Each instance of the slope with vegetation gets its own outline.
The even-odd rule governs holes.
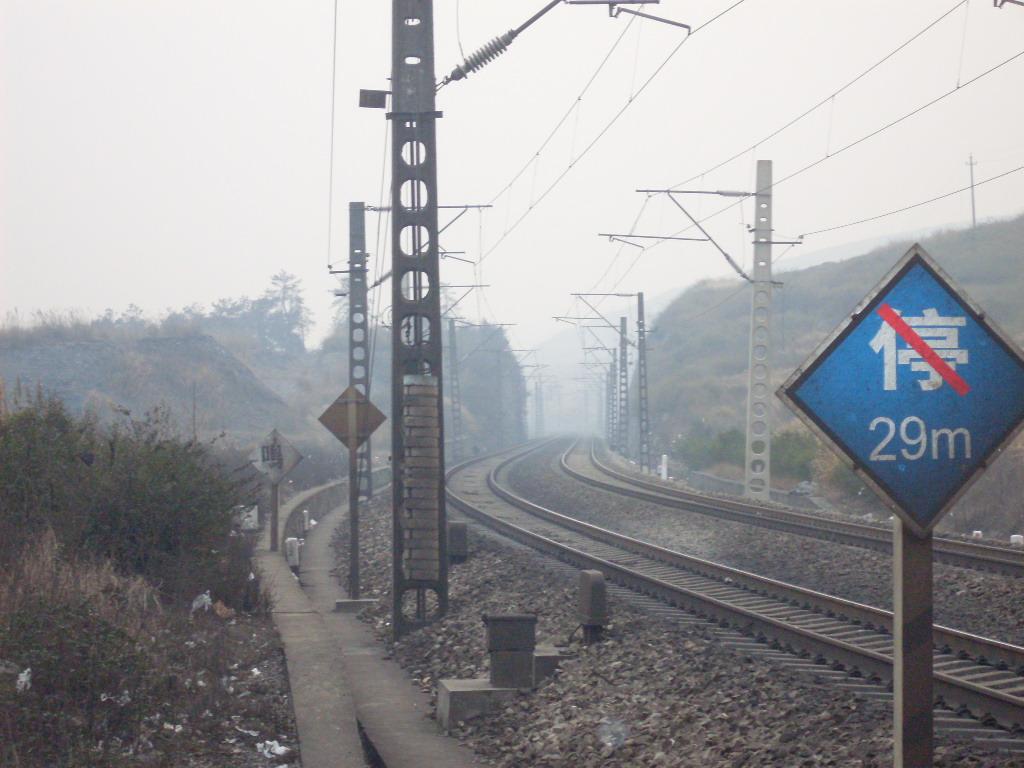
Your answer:
[[[94,418],[74,416],[54,398],[40,397],[0,405],[0,606],[0,764],[7,766],[230,766],[247,764],[256,744],[240,749],[238,729],[276,739],[279,733],[294,733],[285,685],[273,689],[248,670],[280,666],[280,653],[258,577],[251,570],[252,540],[232,532],[232,507],[251,498],[249,478],[230,471],[242,458],[209,445],[179,438],[163,413],[101,425]]]
[[[735,281],[706,281],[684,292],[657,317],[652,334],[649,360],[652,424],[656,446],[692,463],[738,467],[742,464],[742,439],[735,445],[745,414],[750,295],[748,286]],[[795,271],[776,273],[783,286],[775,288],[773,330],[773,381],[779,385],[812,351],[835,328],[913,244],[905,241],[879,247],[864,255]],[[925,238],[921,244],[1015,341],[1024,341],[1024,272],[1021,268],[1024,248],[1024,215],[1013,219],[982,224],[975,230],[944,231]],[[822,449],[777,400],[773,417],[780,433],[793,432],[788,444],[777,438],[773,448],[773,462],[779,464],[781,479],[798,480],[811,476],[855,492],[860,488],[820,454]],[[1024,496],[1017,490],[1015,506],[983,519],[1001,530],[1019,529]],[[1016,451],[1005,460],[1019,468],[1021,455]],[[830,467],[823,477],[821,467]],[[970,506],[970,496],[961,506]]]

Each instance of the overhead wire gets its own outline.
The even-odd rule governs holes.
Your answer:
[[[524,164],[500,190],[488,201],[492,206],[504,193],[508,191],[529,167],[533,161],[547,146],[576,109],[595,81],[627,33],[636,17],[632,17],[622,31],[614,41],[567,110],[555,124],[538,147]]]
[[[696,27],[678,43],[658,65],[649,77],[640,85],[632,99],[628,100],[610,119],[584,148],[567,166],[544,191],[533,205],[526,210],[490,247],[480,258],[485,261],[525,219],[561,182],[569,174],[576,164],[590,152],[635,102],[638,96],[642,94],[666,67],[688,40],[700,31],[713,23],[746,1],[747,0],[737,0],[704,23]]]
[[[367,300],[367,320],[374,319],[370,331],[370,344],[367,380],[372,384],[377,352],[377,344],[378,334],[384,318],[383,312],[380,310],[382,277],[384,265],[383,251],[387,246],[390,211],[384,211],[382,215],[378,214],[376,231],[375,248],[374,283]],[[387,166],[390,130],[390,121],[384,121],[385,125],[378,199],[378,209],[383,208],[387,171]]]
[[[757,147],[776,137],[816,111],[827,103],[831,103],[834,111],[834,99],[884,64],[935,27],[959,8],[968,4],[970,0],[959,1],[844,84],[796,116],[755,142],[704,170],[671,186],[677,188],[700,179],[748,153],[751,154],[752,164],[756,162],[754,154]],[[830,151],[832,128],[832,117],[830,113],[825,157],[789,176],[774,183],[772,188],[857,144],[911,116],[909,114],[876,132],[840,149],[834,153]],[[745,200],[741,199],[698,219],[701,224],[736,206],[741,206]],[[640,259],[636,258],[615,284],[616,288]],[[656,240],[643,248],[647,251],[659,246],[668,240]],[[678,236],[692,229],[694,225],[688,225],[672,234]],[[973,81],[962,84],[958,76],[957,90]]]
[[[927,199],[908,205],[871,216],[862,218],[844,223],[805,232],[800,236],[804,238],[810,237],[881,219],[949,198],[967,191],[973,187],[977,188],[1019,172],[1024,171],[1024,165],[1022,165],[991,177]]]
[[[333,235],[333,202],[334,180],[335,130],[337,50],[337,26],[338,0],[334,0],[333,7],[331,84],[330,115],[329,168],[327,218],[327,262],[328,270],[331,270],[331,254]]]
[[[935,105],[1006,66],[1024,55],[1024,48],[1016,53],[951,89],[852,141],[833,152],[817,159],[783,177],[764,188],[756,190],[755,195],[774,189],[831,159],[883,133]],[[745,198],[741,198],[737,201],[724,206],[700,219],[698,223],[703,223],[741,204]],[[651,250],[669,240],[656,240],[645,248]],[[689,225],[672,234],[677,236],[693,228],[693,225]]]
[[[917,32],[844,84],[796,116],[753,143],[725,159],[694,175],[671,186],[672,189],[693,182],[698,178],[719,169],[777,136],[804,119],[848,89],[928,32],[960,7],[967,4],[970,0],[961,0]]]

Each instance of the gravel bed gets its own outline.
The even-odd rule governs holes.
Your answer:
[[[563,662],[561,670],[532,694],[522,694],[497,714],[458,725],[454,732],[489,765],[582,768],[594,766],[691,766],[731,768],[798,766],[882,767],[891,765],[891,716],[888,704],[858,700],[813,677],[793,674],[761,659],[734,653],[718,644],[704,624],[679,628],[612,599],[613,624],[608,628],[606,641],[589,648],[571,644],[576,657]],[[364,509],[362,518],[363,584],[366,595],[381,598],[379,605],[361,614],[421,688],[432,693],[439,678],[485,676],[487,670],[482,612],[538,612],[538,642],[564,641],[575,627],[575,578],[551,567],[549,560],[470,526],[470,560],[453,567],[450,578],[450,612],[444,619],[393,644],[388,642],[391,526],[389,503],[380,499]],[[1024,766],[1007,758],[943,738],[938,746],[936,766]],[[339,519],[334,541],[339,574],[346,572],[347,524]]]
[[[892,561],[889,555],[688,512],[678,511],[594,489],[566,476],[556,465],[567,444],[557,443],[512,466],[507,480],[515,491],[531,501],[600,526],[685,553],[866,604],[892,609]],[[1024,646],[1024,580],[935,563],[935,619],[937,623]]]

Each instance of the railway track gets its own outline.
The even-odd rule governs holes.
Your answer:
[[[470,461],[449,471],[448,490],[449,504],[464,514],[513,539],[574,566],[602,571],[611,582],[743,633],[766,649],[783,651],[832,675],[839,670],[846,688],[883,690],[892,675],[892,613],[679,553],[580,521],[529,502],[507,488],[504,481],[511,465],[544,446],[545,442]],[[996,722],[1006,729],[1024,730],[1024,648],[935,625],[935,691],[947,708],[974,716],[967,726],[950,726],[946,729],[968,736],[973,728],[991,744],[1024,750],[1024,743],[1008,734],[1003,738],[985,731],[984,724]]]
[[[659,481],[647,480],[615,468],[597,455],[595,441],[591,441],[589,451],[572,450],[565,453],[560,460],[561,470],[574,479],[597,489],[679,510],[704,514],[720,518],[891,554],[892,550],[892,531],[888,527],[865,524],[773,506],[755,504],[747,501],[705,495],[671,486]],[[939,537],[935,537],[933,552],[936,561],[961,567],[1024,578],[1024,551]]]

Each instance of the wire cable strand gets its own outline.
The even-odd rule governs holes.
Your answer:
[[[606,53],[579,93],[536,150],[517,172],[513,176],[488,202],[493,205],[525,172],[536,157],[540,155],[572,114],[589,90],[627,33],[636,17],[632,17]]]
[[[595,136],[542,193],[531,208],[527,209],[495,242],[481,257],[481,261],[486,260],[525,219],[561,182],[572,170],[578,162],[586,156],[600,141],[658,76],[686,43],[690,39],[701,30],[713,23],[743,3],[747,0],[737,0],[732,4],[703,24],[695,28],[675,46],[637,90],[633,97],[621,107]]]
[[[330,116],[329,169],[327,214],[327,261],[328,269],[331,269],[331,254],[333,235],[333,212],[334,170],[335,140],[336,72],[337,50],[337,26],[338,0],[334,0],[333,9],[331,85]]]
[[[960,0],[957,3],[877,61],[861,72],[848,82],[781,126],[734,154],[699,173],[674,184],[672,188],[679,187],[690,183],[701,177],[719,169],[777,136],[802,120],[850,88],[865,77],[932,29],[959,8],[969,2],[969,0]]]
[[[896,126],[1001,69],[1024,55],[1024,49],[1021,50],[957,86],[920,105],[874,130],[850,142],[828,155],[819,158],[774,182],[768,187],[756,191],[757,194],[771,190],[787,182]],[[699,220],[701,224],[743,203],[744,198],[724,206]],[[656,240],[647,247],[647,251],[663,244],[667,240]],[[689,225],[672,234],[678,236],[692,229],[694,225]]]
[[[850,227],[884,218],[930,204],[956,195],[971,190],[971,184],[956,189],[931,198],[879,214],[844,223],[805,232],[800,237],[805,238]],[[1019,172],[1024,171],[1023,165],[977,182],[972,185],[976,188]]]

